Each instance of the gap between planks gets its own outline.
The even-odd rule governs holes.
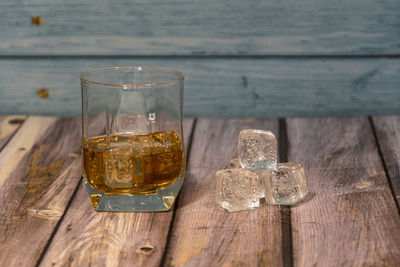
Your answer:
[[[173,208],[173,212],[170,224],[168,231],[165,248],[164,249],[160,264],[160,266],[165,266],[166,262],[167,251],[170,244],[173,227],[177,211],[178,204],[176,203],[179,203],[180,194],[179,194],[175,201],[174,207]],[[196,129],[197,120],[196,117],[193,121],[192,128],[189,138],[188,143],[189,144],[187,149],[186,158],[186,170],[191,167],[189,166],[191,151],[193,140],[194,133]]]
[[[21,127],[28,117],[24,116],[0,116],[0,152],[4,149],[13,137],[18,131]]]
[[[376,144],[378,153],[382,163],[382,166],[384,170],[387,180],[390,190],[392,194],[393,200],[396,206],[397,210],[400,216],[400,205],[399,201],[396,196],[396,194],[392,180],[391,176],[388,169],[388,164],[386,163],[384,155],[380,141],[378,137],[375,125],[373,120],[371,116],[370,117],[369,115],[368,120],[370,124]]]
[[[293,249],[292,238],[291,219],[291,215],[290,206],[280,205],[281,215],[281,220],[282,242],[282,263],[283,267],[293,267]],[[280,118],[279,121],[279,162],[288,162],[288,139],[286,121],[284,118]]]

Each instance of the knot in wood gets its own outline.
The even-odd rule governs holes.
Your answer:
[[[38,16],[32,16],[32,24],[36,26],[39,26],[43,24],[43,20],[42,17]]]
[[[62,214],[63,213],[58,210],[44,209],[31,209],[31,212],[38,217],[48,218],[53,219],[58,219]]]
[[[45,88],[40,88],[37,90],[37,94],[42,98],[48,98],[49,96],[49,91]]]

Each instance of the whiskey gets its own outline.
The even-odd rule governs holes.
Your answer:
[[[108,195],[145,194],[150,194],[171,184],[177,179],[183,170],[184,166],[184,157],[182,141],[177,132],[173,131],[161,131],[149,133],[133,134],[126,133],[116,134],[109,137],[104,136],[92,137],[83,141],[83,170],[87,180],[93,188]]]

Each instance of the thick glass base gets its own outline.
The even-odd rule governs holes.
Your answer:
[[[175,182],[167,187],[152,194],[144,195],[123,195],[119,196],[111,195],[107,195],[95,189],[87,182],[86,177],[84,180],[86,187],[92,201],[94,208],[98,211],[111,211],[134,212],[146,212],[167,211],[171,209],[183,183],[183,177],[179,177]]]

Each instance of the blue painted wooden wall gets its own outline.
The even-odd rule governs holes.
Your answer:
[[[400,1],[396,0],[282,0],[278,1],[240,0],[176,0],[172,1],[150,0],[26,0],[0,2],[0,114],[25,114],[80,115],[80,92],[79,73],[94,68],[109,66],[143,65],[173,67],[185,73],[185,89],[184,112],[186,116],[274,117],[281,116],[336,116],[362,114],[400,114]],[[39,88],[46,88],[50,95],[46,98],[41,98],[37,92]]]

